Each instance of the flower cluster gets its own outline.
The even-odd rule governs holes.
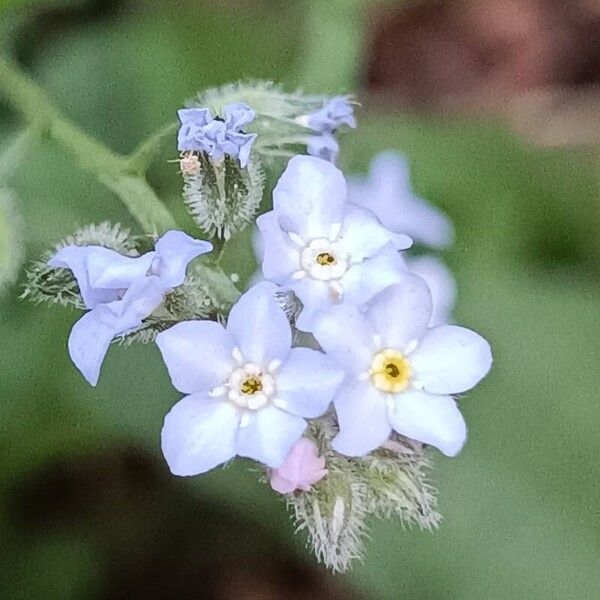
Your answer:
[[[196,108],[182,109],[178,111],[179,118],[181,125],[178,136],[178,150],[185,153],[192,152],[204,152],[216,161],[221,161],[226,154],[238,159],[241,167],[245,167],[248,163],[252,146],[256,138],[256,134],[242,132],[242,128],[254,120],[255,114],[248,106],[242,103],[235,103],[224,106],[223,117],[214,118],[208,108]]]
[[[426,449],[431,445],[447,456],[456,456],[466,441],[467,429],[455,397],[474,387],[489,371],[492,361],[489,343],[472,330],[449,324],[456,291],[451,273],[435,254],[413,254],[413,244],[440,251],[452,244],[453,230],[448,217],[412,192],[405,160],[396,153],[386,151],[374,159],[369,177],[347,179],[334,163],[339,149],[334,135],[341,126],[356,127],[350,96],[321,99],[286,94],[270,86],[231,87],[205,92],[206,105],[181,110],[178,140],[186,199],[202,231],[220,246],[219,254],[194,260],[212,250],[213,244],[174,230],[164,233],[149,252],[141,253],[116,230],[114,246],[76,243],[62,245],[44,267],[74,277],[60,289],[61,276],[45,271],[31,282],[45,281],[43,299],[76,294],[80,305],[88,310],[72,328],[68,346],[73,362],[92,385],[96,385],[102,362],[112,339],[138,334],[152,323],[161,324],[151,330],[175,389],[184,395],[166,415],[161,436],[162,451],[172,473],[183,477],[202,474],[239,456],[260,463],[273,490],[284,495],[300,526],[310,533],[316,554],[334,569],[343,570],[358,554],[367,516],[396,516],[429,528],[438,523],[434,495],[423,473],[429,464]],[[255,221],[261,276],[241,295],[220,265],[220,253],[231,235]],[[256,218],[264,187],[260,159],[294,141],[306,142],[307,154],[292,155],[276,183],[268,209]],[[201,291],[217,312],[174,311]],[[310,131],[309,137],[296,137],[297,129]]]

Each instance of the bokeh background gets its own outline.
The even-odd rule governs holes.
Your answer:
[[[398,523],[373,522],[365,558],[349,575],[332,577],[313,567],[301,535],[294,537],[283,503],[243,463],[190,481],[169,477],[157,444],[163,416],[177,398],[154,347],[112,348],[97,389],[89,388],[71,365],[64,345],[76,312],[19,301],[19,284],[4,291],[0,301],[0,597],[4,599],[133,598],[351,598],[351,591],[370,599],[592,599],[600,597],[600,57],[600,10],[595,0],[462,0],[458,2],[379,2],[375,0],[171,0],[1,0],[0,5],[0,49],[40,81],[68,116],[116,151],[129,153],[143,138],[173,119],[175,110],[198,89],[242,78],[266,78],[319,93],[357,92],[359,128],[342,138],[341,166],[349,172],[364,172],[376,151],[395,147],[409,156],[417,192],[445,209],[456,224],[457,244],[444,255],[460,285],[456,320],[481,332],[494,344],[495,365],[490,377],[460,404],[470,427],[470,439],[459,459],[435,458],[443,524],[435,534],[403,529]],[[80,224],[107,219],[135,226],[119,201],[47,139],[30,150],[11,184],[17,193],[27,259],[33,259]],[[149,174],[153,186],[170,207],[180,204],[175,148],[167,143]],[[0,149],[6,147],[22,128],[21,118],[0,100]],[[248,277],[253,267],[244,255],[231,253],[228,264]]]

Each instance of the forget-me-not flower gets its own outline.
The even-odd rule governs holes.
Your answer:
[[[409,235],[415,242],[437,248],[446,248],[452,243],[454,234],[452,224],[446,215],[425,200],[415,196],[411,188],[409,167],[403,156],[393,150],[381,153],[372,160],[369,176],[365,177],[354,177],[349,180],[349,200],[355,204],[373,211],[384,226],[397,233]]]
[[[137,257],[124,256],[113,250],[100,246],[82,246],[72,245],[61,248],[48,262],[49,266],[70,269],[77,281],[84,305],[89,310],[73,327],[69,337],[68,346],[71,358],[76,366],[91,385],[96,385],[103,360],[113,338],[139,328],[144,320],[161,304],[166,293],[183,283],[188,263],[198,256],[212,250],[212,244],[192,238],[180,231],[173,230],[166,233],[156,242],[155,250]]]
[[[247,291],[232,308],[226,326],[207,320],[182,322],[157,335],[157,342],[174,386],[186,396],[173,407],[166,417],[162,433],[162,450],[172,473],[186,477],[205,472],[237,455],[251,458],[274,468],[281,466],[306,427],[305,418],[314,418],[324,413],[344,376],[342,369],[323,353],[305,348],[291,348],[292,334],[288,320],[274,297],[278,289],[273,283],[263,282]]]
[[[178,149],[182,152],[194,151],[199,152],[205,152],[216,161],[222,160],[225,154],[238,159],[242,168],[246,167],[249,160],[252,146],[257,136],[253,133],[246,133],[242,131],[243,127],[253,121],[255,117],[254,111],[244,103],[227,104],[223,109],[223,118],[214,118],[208,108],[192,108],[179,110],[178,114],[181,125],[178,135]]]
[[[299,118],[301,124],[319,133],[333,133],[344,125],[352,128],[356,128],[356,121],[354,117],[352,104],[349,96],[336,96],[329,99],[325,100],[322,107],[305,116]]]
[[[335,163],[339,152],[339,145],[334,134],[341,126],[356,127],[356,122],[349,96],[336,96],[324,101],[322,107],[311,113],[297,118],[300,124],[311,129],[320,135],[311,136],[307,145],[307,154]]]
[[[296,321],[299,329],[310,332],[316,313],[341,302],[364,303],[385,287],[398,281],[406,269],[397,252],[397,247],[408,248],[412,241],[406,236],[397,236],[381,225],[374,214],[347,202],[346,182],[340,170],[328,162],[311,156],[296,156],[290,160],[273,193],[273,210],[257,218],[257,224],[262,237],[262,272],[265,279],[273,281],[294,292],[304,306]]]
[[[492,361],[490,345],[475,332],[461,327],[446,325],[428,328],[432,313],[431,296],[426,283],[415,274],[406,274],[403,281],[384,290],[375,296],[364,311],[352,305],[342,305],[322,314],[312,333],[323,349],[346,370],[346,379],[335,395],[334,402],[340,429],[332,443],[333,449],[350,456],[364,455],[383,444],[393,429],[406,437],[435,446],[448,456],[454,456],[461,450],[466,438],[466,425],[452,395],[464,392],[475,386],[489,371]]]

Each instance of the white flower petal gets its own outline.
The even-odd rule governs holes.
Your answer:
[[[359,305],[369,301],[373,296],[389,286],[402,281],[406,272],[406,268],[401,256],[390,245],[372,258],[366,260],[362,263],[351,267],[341,280],[345,300]]]
[[[389,412],[389,417],[393,427],[398,433],[407,437],[436,447],[448,456],[456,456],[462,448],[466,439],[467,431],[465,422],[455,402],[451,396],[435,395],[415,390],[411,390],[395,395],[392,407]]]
[[[388,418],[387,401],[386,395],[374,388],[370,381],[359,381],[355,379],[349,381],[338,390],[334,399],[334,403],[341,432],[332,440],[332,446],[336,451],[349,456],[363,456],[382,445],[389,436],[392,429]]]
[[[203,391],[209,391],[223,384],[227,379],[234,367],[234,361],[232,355],[234,343],[232,338],[221,324],[213,321],[204,320],[180,322],[169,329],[157,335],[156,341],[168,370],[174,387],[184,393],[191,393]]]
[[[109,253],[112,255],[114,251],[98,246],[80,246],[72,245],[61,248],[48,262],[48,265],[57,268],[67,268],[71,270],[76,280],[85,306],[90,309],[94,308],[99,304],[113,301],[118,299],[120,291],[112,289],[94,289],[89,281],[88,268],[88,262],[92,256]]]
[[[415,257],[407,257],[406,261],[408,269],[423,278],[427,284],[431,292],[433,305],[433,312],[429,324],[430,327],[451,322],[451,315],[455,304],[457,292],[454,278],[451,272],[445,264],[437,257],[433,255],[424,255]]]
[[[234,406],[228,402],[211,398],[205,394],[194,394],[184,398],[174,405],[170,412],[166,415],[161,435],[162,451],[172,473],[181,476],[189,476],[203,473],[231,459],[235,454],[235,444],[237,429],[240,417]]]
[[[372,212],[348,204],[345,211],[343,226],[340,235],[342,244],[349,254],[351,262],[356,263],[360,262],[367,258],[371,257],[388,244],[402,245],[400,236],[391,232],[380,223]],[[411,243],[410,239],[403,236],[408,243],[402,249],[410,247]]]
[[[214,248],[210,242],[195,239],[180,231],[172,230],[165,233],[157,242],[155,247],[156,253],[159,258],[158,270],[157,274],[168,288],[172,288],[180,286],[185,280],[187,265],[195,258],[210,251]]]
[[[88,382],[93,386],[97,384],[101,366],[109,347],[110,343],[116,334],[115,329],[103,323],[100,311],[101,306],[96,309],[86,313],[72,327],[68,342],[69,353],[72,361]]]
[[[309,156],[296,156],[291,159],[273,191],[273,206],[283,230],[299,233],[305,239],[328,237],[332,224],[342,222],[344,205],[347,191],[345,180],[340,170],[331,163],[321,159]]]
[[[281,289],[269,282],[261,282],[246,292],[231,309],[227,324],[227,331],[231,335],[246,361],[264,363],[276,359],[282,360],[289,354],[292,339],[291,328],[283,310],[276,300],[274,295]]]
[[[280,227],[275,211],[271,211],[260,216],[256,221],[260,234],[260,255],[255,251],[258,258],[262,259],[262,272],[265,278],[282,284],[286,279],[300,268],[300,249],[292,243],[287,234]]]
[[[112,250],[106,249],[106,252],[97,252],[91,255],[88,260],[88,273],[90,284],[95,288],[122,289],[126,289],[131,286],[135,280],[145,277],[149,271],[155,256],[155,252],[149,252],[139,257],[135,258],[124,256]]]
[[[307,418],[314,418],[323,414],[329,405],[337,388],[344,378],[344,371],[330,358],[321,352],[305,348],[293,348],[276,375],[276,390],[277,398],[283,401],[287,411]]]
[[[374,331],[363,312],[351,304],[341,304],[319,314],[312,332],[315,338],[328,356],[332,357],[348,373],[360,374],[369,370],[373,354],[377,350],[373,338]]]
[[[283,464],[294,443],[301,437],[306,427],[306,421],[301,417],[288,413],[273,406],[268,406],[260,410],[248,413],[248,422],[246,426],[239,429],[237,437],[236,450],[237,454],[256,460],[272,468],[276,468]]]
[[[432,393],[447,394],[461,393],[472,388],[489,372],[492,362],[491,348],[488,342],[478,334],[466,328],[445,325],[429,329],[423,337],[415,351],[410,355],[410,359],[415,378],[423,384],[425,390]]]
[[[385,289],[375,296],[369,304],[368,313],[376,332],[381,337],[382,347],[404,349],[411,341],[420,339],[426,329],[430,319],[432,311],[431,293],[424,280],[417,275],[405,273],[400,282]]]

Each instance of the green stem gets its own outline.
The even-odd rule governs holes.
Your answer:
[[[98,180],[114,191],[146,233],[163,232],[174,227],[175,222],[172,216],[147,183],[143,176],[131,171],[130,158],[115,153],[65,118],[40,86],[7,60],[0,56],[0,92],[11,105],[22,114],[29,123],[40,123],[42,128],[72,154],[80,166],[96,176]]]

